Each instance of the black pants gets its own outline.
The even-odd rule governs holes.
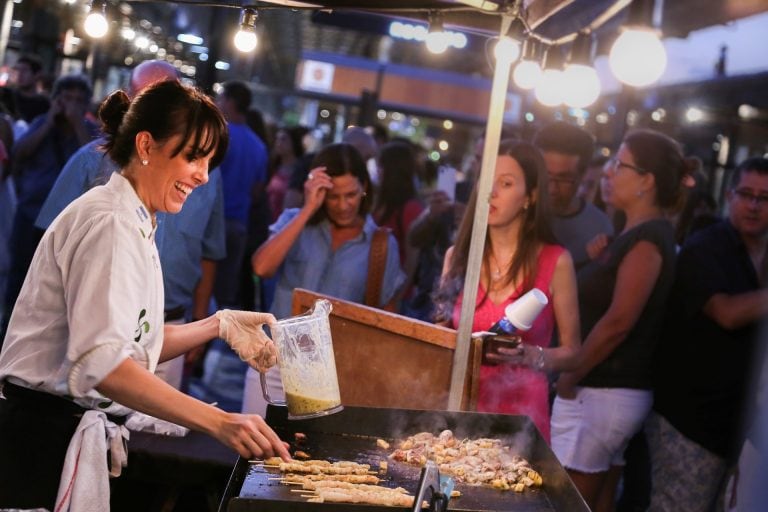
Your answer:
[[[66,452],[82,416],[83,409],[73,403],[50,394],[28,390],[6,383],[3,390],[6,399],[0,399],[0,508],[46,508],[53,512]]]

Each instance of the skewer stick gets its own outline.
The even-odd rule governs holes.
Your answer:
[[[312,490],[302,489],[290,489],[290,492],[301,493],[307,493],[316,494],[316,491]]]

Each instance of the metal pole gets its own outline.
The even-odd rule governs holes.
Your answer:
[[[501,58],[496,61],[486,128],[481,170],[477,185],[478,189],[477,200],[466,273],[463,290],[463,299],[453,361],[448,406],[448,410],[460,410],[465,381],[474,313],[487,228],[487,222],[489,205],[488,201],[491,191],[502,126],[511,65],[510,59]],[[513,16],[503,15],[500,34],[506,34],[512,21]]]
[[[12,0],[5,0],[2,11],[2,21],[0,25],[0,65],[5,64],[6,54],[10,33],[14,7],[14,4]]]

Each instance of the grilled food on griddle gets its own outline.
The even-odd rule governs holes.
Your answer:
[[[512,454],[509,446],[504,446],[499,439],[482,438],[478,439],[457,439],[450,430],[444,430],[437,437],[428,432],[422,432],[406,438],[390,456],[394,460],[422,466],[430,459],[437,464],[440,472],[451,475],[459,482],[474,485],[489,485],[497,489],[521,492],[528,487],[539,487],[542,483],[542,476],[532,468],[527,460],[517,455]]]

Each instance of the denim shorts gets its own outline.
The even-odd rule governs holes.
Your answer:
[[[554,402],[551,423],[551,445],[554,452],[564,467],[586,473],[596,473],[609,470],[611,466],[621,466],[625,465],[624,452],[630,440],[642,427],[644,421],[650,411],[653,401],[652,392],[648,390],[617,388],[595,388],[583,387],[578,389],[575,399],[564,399],[558,396]]]

